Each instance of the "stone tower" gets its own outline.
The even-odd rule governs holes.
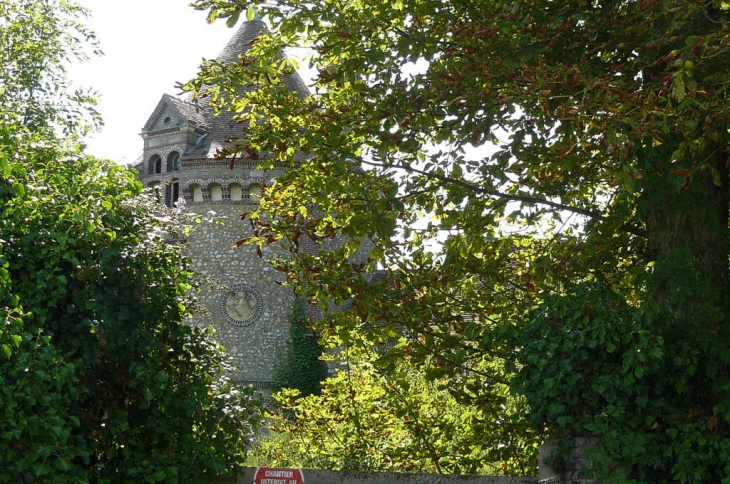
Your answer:
[[[186,211],[203,217],[204,222],[196,226],[188,237],[189,253],[195,271],[212,281],[205,284],[199,299],[209,314],[190,319],[190,325],[215,327],[217,339],[231,356],[235,367],[234,380],[265,389],[272,380],[274,368],[289,343],[289,317],[293,300],[292,290],[277,283],[282,276],[276,271],[250,247],[234,248],[232,244],[249,234],[247,225],[241,221],[241,214],[256,207],[262,187],[286,169],[283,164],[265,172],[256,169],[257,161],[243,158],[232,161],[215,161],[214,156],[230,136],[240,136],[240,125],[234,122],[230,112],[215,116],[208,105],[199,105],[168,95],[164,95],[142,129],[144,148],[142,160],[136,167],[146,188],[158,187],[161,201],[169,206],[184,202]],[[266,27],[261,20],[254,20],[243,23],[217,59],[224,62],[236,61],[248,50],[251,43]],[[307,87],[296,73],[285,80],[288,88],[307,96]]]

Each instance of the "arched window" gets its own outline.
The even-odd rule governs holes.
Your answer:
[[[203,195],[202,188],[198,185],[194,185],[192,186],[193,196],[193,202],[202,202],[203,200]]]
[[[262,194],[262,190],[261,185],[257,184],[251,184],[249,187],[249,196],[252,198],[256,199],[260,199]]]
[[[162,172],[162,158],[158,155],[153,155],[149,162],[148,174],[158,174]]]
[[[215,185],[210,185],[211,202],[212,201],[221,201],[222,199],[222,189],[220,185],[214,184]]]
[[[241,186],[237,184],[231,184],[230,186],[229,184],[230,195],[230,199],[233,201],[238,201],[242,200],[243,193],[242,190]]]
[[[180,168],[180,155],[177,151],[173,151],[168,155],[167,160],[167,172],[174,171],[178,171]]]

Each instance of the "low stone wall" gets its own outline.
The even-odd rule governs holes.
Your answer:
[[[593,470],[591,464],[585,454],[585,449],[597,444],[597,439],[593,438],[577,438],[573,440],[570,454],[566,463],[567,468],[563,472],[559,472],[553,469],[548,462],[552,453],[557,449],[557,444],[554,440],[550,440],[539,447],[538,478],[540,483],[550,484],[554,483],[569,484],[592,484],[596,482]]]
[[[534,484],[538,482],[537,478],[521,477],[468,476],[452,475],[387,473],[313,470],[305,469],[303,471],[305,484]],[[237,480],[221,481],[214,484],[252,484],[254,480],[254,474],[257,468],[242,468]]]

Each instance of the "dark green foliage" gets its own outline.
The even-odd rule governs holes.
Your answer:
[[[166,243],[166,235],[182,221],[144,194],[133,173],[119,166],[83,155],[76,141],[89,111],[88,99],[65,93],[62,63],[76,50],[76,35],[87,36],[75,20],[84,12],[67,1],[0,1],[3,23],[0,40],[7,49],[0,50],[0,79],[3,91],[0,95],[0,341],[0,483],[207,483],[242,462],[249,435],[258,421],[258,406],[250,392],[239,392],[224,376],[224,354],[205,331],[188,327],[182,322],[191,304],[192,275],[180,247]]]
[[[149,482],[203,482],[241,462],[247,439],[258,416],[252,394],[239,392],[223,376],[224,353],[205,333],[183,324],[191,274],[186,269],[180,248],[165,244],[166,229],[161,216],[151,217],[154,202],[140,196],[139,183],[125,169],[78,155],[38,149],[16,163],[26,169],[25,194],[11,197],[0,203],[0,229],[7,266],[7,284],[26,313],[10,319],[11,349],[0,356],[3,411],[7,413],[0,426],[0,480],[10,482],[123,482],[131,479]]]
[[[597,438],[597,443],[590,451],[605,482],[625,482],[631,478],[644,482],[720,482],[730,471],[730,444],[728,422],[717,415],[727,410],[716,401],[726,398],[727,390],[716,383],[723,380],[724,357],[715,340],[686,320],[679,321],[651,302],[631,307],[624,297],[602,284],[586,283],[568,289],[565,295],[548,297],[527,319],[522,335],[517,335],[519,374],[513,383],[516,392],[526,395],[532,410],[531,418],[537,426],[550,429],[553,436],[569,443],[576,437]]]
[[[322,349],[308,322],[304,309],[304,300],[298,297],[294,302],[289,319],[291,344],[282,362],[277,367],[272,385],[272,390],[277,391],[285,388],[298,390],[302,396],[315,395],[319,394],[321,390],[321,383],[327,376],[328,372],[327,363],[321,359]]]

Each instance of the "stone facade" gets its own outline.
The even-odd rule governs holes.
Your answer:
[[[217,341],[223,345],[231,356],[235,371],[233,379],[263,387],[272,380],[274,367],[282,356],[289,342],[289,316],[293,301],[292,289],[277,283],[283,276],[265,261],[270,254],[260,258],[252,247],[246,246],[235,248],[232,243],[249,234],[250,228],[240,220],[240,213],[251,208],[244,205],[213,205],[205,203],[187,205],[187,210],[200,215],[203,220],[188,236],[189,252],[195,271],[205,277],[199,297],[200,301],[208,310],[208,314],[190,320],[190,325],[215,327]],[[244,306],[242,310],[235,309],[237,304]]]
[[[241,220],[241,214],[256,207],[261,190],[285,169],[285,164],[266,171],[257,170],[255,160],[238,159],[234,162],[215,160],[215,155],[230,136],[240,134],[240,126],[233,122],[231,112],[214,115],[211,108],[164,94],[140,134],[144,140],[143,156],[136,167],[145,186],[157,189],[161,202],[173,207],[183,204],[186,211],[197,216],[200,221],[187,237],[188,254],[203,282],[199,299],[207,311],[190,319],[189,324],[196,326],[213,326],[217,339],[230,354],[235,371],[232,377],[237,381],[264,388],[271,382],[276,364],[282,358],[289,343],[289,317],[293,301],[292,290],[277,283],[283,277],[266,262],[276,248],[269,247],[261,258],[252,247],[233,248],[234,244],[251,230],[250,225]],[[251,41],[263,30],[264,24],[257,19],[243,24],[217,59],[223,62],[236,62],[250,47]],[[307,95],[307,88],[296,74],[285,80],[289,88],[303,95]]]

